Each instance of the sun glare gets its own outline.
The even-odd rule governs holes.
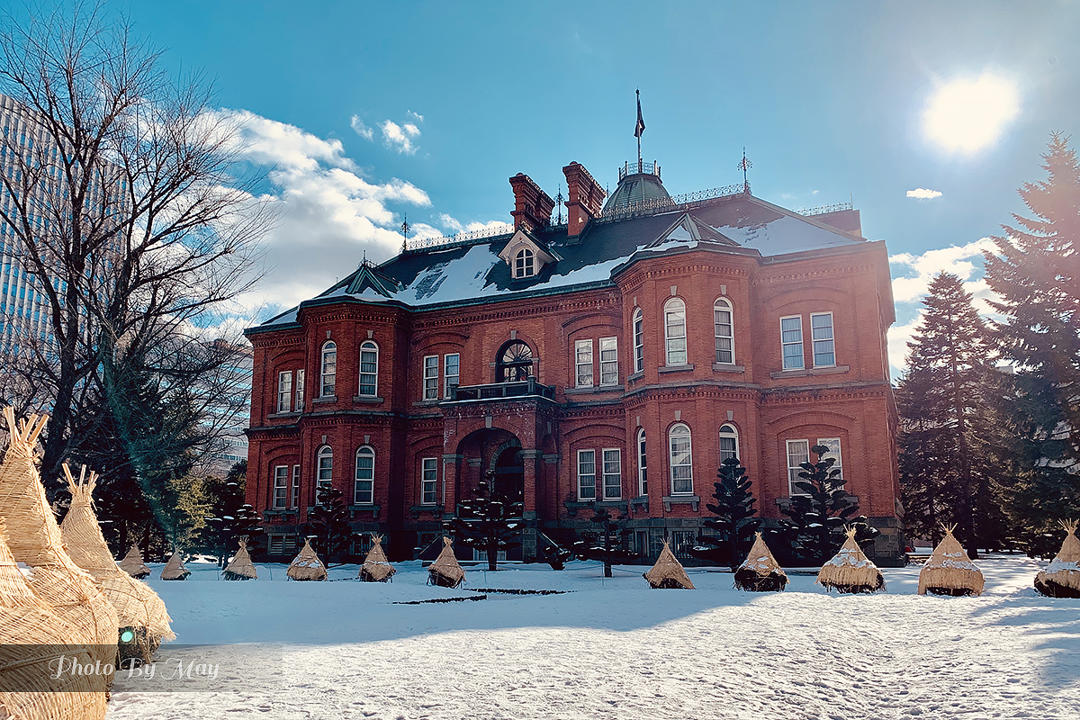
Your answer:
[[[929,100],[923,119],[925,132],[930,139],[949,151],[968,153],[973,153],[995,142],[1005,128],[1019,113],[1019,98],[1015,84],[1004,78],[990,74],[984,74],[976,78],[957,79],[939,86]]]

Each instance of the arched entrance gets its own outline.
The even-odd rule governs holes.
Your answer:
[[[505,497],[511,501],[524,501],[524,463],[520,444],[506,447],[497,452],[493,459],[492,468],[494,472],[493,481],[493,489],[496,494]]]

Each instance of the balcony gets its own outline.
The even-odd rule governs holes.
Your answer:
[[[659,178],[661,174],[660,170],[660,166],[656,161],[626,161],[623,166],[618,169],[618,179],[621,180],[629,175],[638,174],[647,174],[654,175]]]
[[[541,384],[531,377],[526,380],[466,386],[456,386],[452,389],[451,398],[445,402],[456,402],[490,400],[535,396],[554,401],[555,397],[554,387]]]

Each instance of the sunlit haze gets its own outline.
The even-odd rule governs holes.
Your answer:
[[[990,74],[984,74],[976,78],[962,78],[947,82],[938,87],[929,100],[924,116],[924,129],[930,139],[949,151],[973,153],[990,145],[997,140],[1005,128],[1019,114],[1019,95],[1014,83],[1002,77]]]

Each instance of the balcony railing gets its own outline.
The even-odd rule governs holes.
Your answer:
[[[553,401],[555,396],[554,387],[541,384],[531,377],[527,380],[466,386],[455,386],[452,390],[450,402],[470,401],[532,396],[539,396]]]
[[[661,173],[661,169],[659,163],[646,161],[626,161],[623,167],[619,168],[618,173],[620,182],[626,175],[640,174],[651,174],[660,177]]]

